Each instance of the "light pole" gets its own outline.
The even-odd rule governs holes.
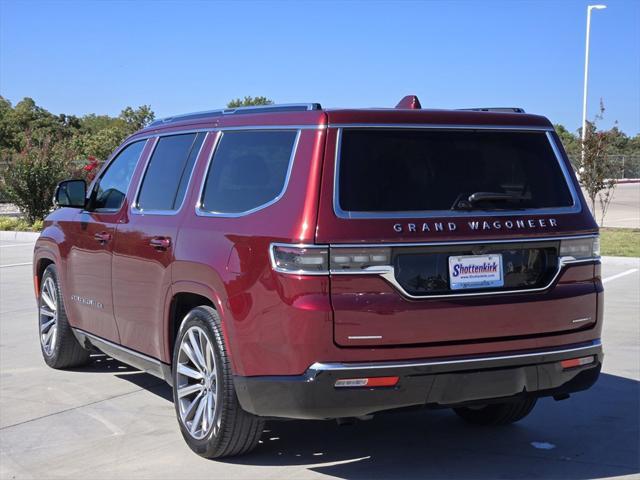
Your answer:
[[[587,8],[586,41],[585,50],[584,82],[583,97],[582,128],[581,137],[581,147],[582,159],[584,160],[585,151],[584,147],[586,136],[586,121],[587,99],[588,76],[589,56],[590,32],[591,13],[593,9],[599,10],[607,8],[606,5],[599,4],[597,5],[589,5]]]

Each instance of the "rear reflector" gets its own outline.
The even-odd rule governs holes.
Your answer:
[[[340,379],[335,382],[335,388],[348,387],[352,388],[357,387],[389,387],[394,386],[399,382],[399,377],[395,376],[390,377],[377,377],[367,378],[345,379]]]
[[[594,362],[594,356],[583,357],[579,358],[564,360],[560,362],[561,366],[565,369],[573,368],[590,364]]]

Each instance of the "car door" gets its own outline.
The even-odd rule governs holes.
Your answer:
[[[65,225],[65,239],[70,245],[66,261],[66,272],[65,307],[74,326],[98,336],[116,342],[120,341],[114,318],[111,283],[112,249],[117,224],[126,206],[125,196],[137,163],[142,155],[146,140],[129,143],[120,150],[94,183],[90,193],[86,209],[78,211],[74,220]]]
[[[194,212],[194,206],[183,205],[194,164],[200,152],[206,133],[173,134],[159,137],[142,175],[130,209],[117,226],[113,255],[113,267],[112,284],[115,316],[122,344],[131,349],[158,358],[163,354],[163,324],[165,301],[171,289],[171,267],[181,213]]]

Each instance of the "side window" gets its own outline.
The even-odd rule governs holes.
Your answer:
[[[169,211],[178,209],[182,203],[193,166],[205,136],[205,133],[162,136],[155,148],[143,178],[136,206],[142,210],[156,210]]]
[[[109,210],[117,210],[122,206],[129,184],[137,163],[147,140],[142,140],[129,145],[122,151],[118,155],[109,165],[106,170],[101,176],[97,184],[94,188],[91,204],[91,208],[94,210],[104,209]]]
[[[201,204],[201,209],[215,213],[239,213],[246,212],[266,204],[277,198],[283,191],[293,154],[297,131],[231,131],[223,133],[215,152],[205,183]]]

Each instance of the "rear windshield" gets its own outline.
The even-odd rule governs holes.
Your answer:
[[[509,210],[566,207],[574,204],[562,171],[545,132],[519,132],[464,130],[423,130],[343,129],[339,163],[339,187],[338,204],[341,210],[349,212],[400,212],[446,210]]]

